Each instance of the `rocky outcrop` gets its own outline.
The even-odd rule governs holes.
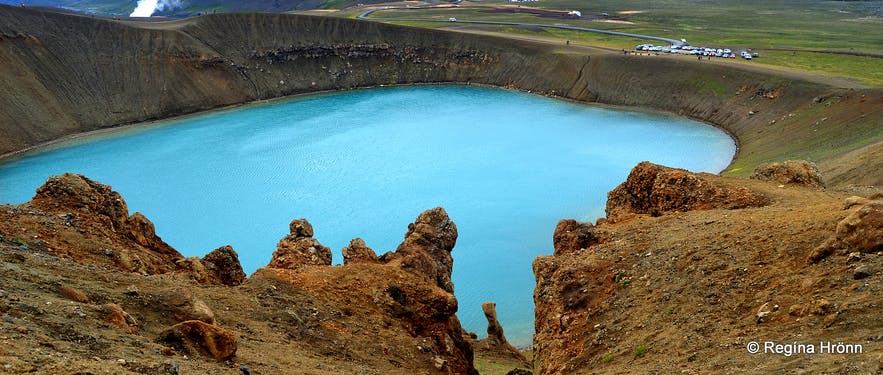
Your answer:
[[[196,320],[192,320],[179,323],[162,332],[157,339],[158,342],[172,347],[179,352],[190,355],[201,355],[221,361],[235,356],[237,349],[237,341],[234,335],[226,329]]]
[[[71,244],[55,247],[56,251],[65,251],[64,255],[69,256],[84,263],[109,265],[126,270],[146,274],[158,274],[172,271],[177,268],[176,262],[184,258],[177,251],[167,244],[156,234],[153,223],[139,212],[129,216],[127,204],[120,195],[109,186],[94,181],[82,175],[67,173],[62,175],[50,177],[38,190],[30,204],[34,207],[46,212],[58,215],[65,227],[82,233],[89,232],[101,238],[107,244],[104,248],[93,245],[86,248],[79,248],[80,244]]]
[[[816,188],[824,188],[824,183],[818,167],[815,163],[803,160],[790,160],[780,163],[775,162],[762,164],[755,169],[751,178],[766,181],[772,181],[787,185],[801,185]]]
[[[211,283],[214,284],[234,286],[242,284],[245,280],[246,276],[238,259],[238,255],[230,245],[220,247],[205,255],[201,260]]]
[[[594,230],[595,228],[592,223],[580,222],[570,219],[559,221],[554,232],[553,237],[554,255],[569,253],[588,248],[602,242],[600,235]]]
[[[321,245],[316,239],[312,238],[313,234],[312,226],[304,219],[295,219],[290,224],[290,234],[283,238],[277,245],[277,249],[274,253],[268,267],[275,268],[290,269],[294,270],[305,266],[316,265],[331,265],[331,252],[329,248]]]
[[[823,243],[813,250],[809,258],[810,262],[815,263],[825,258],[839,250],[869,253],[883,251],[883,202],[872,202],[866,204],[838,223],[834,234]]]
[[[443,208],[438,207],[422,212],[415,222],[409,225],[404,241],[397,248],[391,256],[383,260],[399,259],[404,269],[411,271],[419,275],[427,277],[447,292],[453,293],[453,285],[451,278],[453,260],[451,252],[456,243],[458,234],[456,226]]]
[[[49,211],[65,211],[70,210],[92,215],[111,229],[125,233],[129,232],[128,217],[128,207],[122,197],[109,186],[96,182],[84,176],[70,173],[66,173],[62,175],[50,177],[42,186],[38,188],[31,204]]]
[[[637,214],[647,214],[653,216],[660,216],[667,212],[679,211],[704,210],[717,208],[734,209],[765,206],[771,202],[765,197],[743,186],[726,187],[715,183],[706,175],[694,173],[684,170],[657,165],[644,161],[633,168],[625,182],[608,193],[606,212],[608,219],[615,222]]]
[[[280,247],[267,267],[261,268],[250,277],[248,286],[268,281],[290,283],[291,288],[303,289],[320,288],[330,291],[321,297],[327,306],[346,311],[358,310],[360,315],[366,315],[387,322],[389,328],[404,338],[413,339],[418,352],[413,354],[400,353],[443,372],[459,374],[476,374],[473,364],[473,348],[463,336],[463,330],[456,316],[458,302],[454,295],[451,279],[452,263],[451,252],[457,240],[457,228],[443,208],[439,207],[422,212],[414,222],[409,225],[405,238],[396,251],[387,253],[379,258],[360,238],[354,239],[344,250],[344,267],[329,267],[327,262],[316,263],[315,253],[303,250],[309,246],[316,248],[316,243],[311,242],[312,228],[305,219],[294,220],[290,227],[292,233],[280,242]]]
[[[356,238],[351,240],[350,244],[342,249],[342,253],[344,265],[356,263],[375,263],[379,262],[379,259],[374,251],[368,247],[364,240],[360,238]]]

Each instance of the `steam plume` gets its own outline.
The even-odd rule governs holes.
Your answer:
[[[155,12],[164,10],[167,8],[176,8],[182,6],[182,0],[138,0],[136,7],[130,15],[130,17],[150,17]]]

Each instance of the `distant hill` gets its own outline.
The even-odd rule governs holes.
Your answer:
[[[260,0],[242,1],[220,0],[157,0],[157,10],[152,14],[156,16],[183,17],[216,12],[283,12],[301,10],[342,8],[360,3],[377,3],[384,0]],[[118,15],[127,16],[138,6],[138,1],[132,0],[0,0],[0,4],[55,7],[83,13],[107,15]]]

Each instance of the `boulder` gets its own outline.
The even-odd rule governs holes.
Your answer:
[[[209,253],[200,260],[204,267],[209,283],[214,284],[233,286],[242,284],[245,280],[246,276],[238,259],[238,255],[232,247],[228,245],[216,249]]]
[[[765,206],[771,202],[768,198],[745,187],[729,187],[718,184],[706,175],[653,164],[645,161],[633,168],[626,181],[608,193],[606,212],[608,219],[614,222],[623,220],[636,214],[648,214],[656,217],[667,212],[716,209],[735,209]]]
[[[780,163],[775,162],[762,164],[756,167],[751,178],[760,180],[777,182],[781,184],[792,185],[801,185],[816,188],[824,188],[824,184],[818,166],[814,163],[802,160],[790,160]]]
[[[196,320],[182,322],[168,328],[159,334],[157,342],[173,347],[179,352],[191,355],[202,355],[220,361],[234,357],[237,349],[237,341],[234,335],[226,329]]]
[[[863,206],[839,222],[833,235],[812,251],[809,260],[812,264],[819,261],[839,250],[854,251],[862,253],[869,253],[883,251],[883,202],[874,201]]]
[[[277,249],[274,253],[268,267],[273,268],[278,268],[295,270],[305,266],[316,265],[330,265],[332,260],[330,248],[321,245],[316,239],[312,238],[313,232],[312,226],[304,219],[296,219],[290,223],[290,229],[291,233],[278,242]]]
[[[350,244],[342,249],[344,265],[355,263],[378,263],[379,259],[373,250],[366,245],[365,241],[360,238],[356,238],[351,240]]]
[[[212,310],[201,300],[194,295],[187,289],[178,288],[163,290],[152,296],[155,304],[155,308],[172,316],[175,322],[180,322],[194,320],[198,320],[210,324],[214,324],[214,315]]]
[[[598,235],[593,231],[594,227],[591,223],[586,223],[578,222],[575,220],[569,219],[559,221],[554,232],[553,237],[554,253],[555,255],[573,252],[593,246],[602,242]]]

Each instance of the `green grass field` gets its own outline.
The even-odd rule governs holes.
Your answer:
[[[569,25],[650,35],[677,39],[685,38],[692,44],[737,49],[750,48],[761,49],[762,56],[752,63],[796,70],[801,70],[848,78],[869,86],[883,86],[883,58],[842,55],[821,53],[773,51],[768,49],[830,50],[867,53],[883,55],[883,1],[759,0],[725,1],[719,0],[649,1],[643,0],[601,0],[589,2],[582,0],[544,0],[524,5],[559,10],[579,10],[585,15],[607,13],[612,16],[625,18],[632,23],[618,23],[548,18],[522,13],[491,13],[468,7],[511,4],[500,0],[464,2],[461,9],[392,10],[376,12],[371,17],[396,18],[414,18],[480,20]],[[482,30],[565,39],[582,44],[629,49],[642,42],[636,39],[553,29],[527,29],[511,27],[470,27]],[[453,27],[443,23],[423,23],[407,22],[411,25],[435,28]]]

